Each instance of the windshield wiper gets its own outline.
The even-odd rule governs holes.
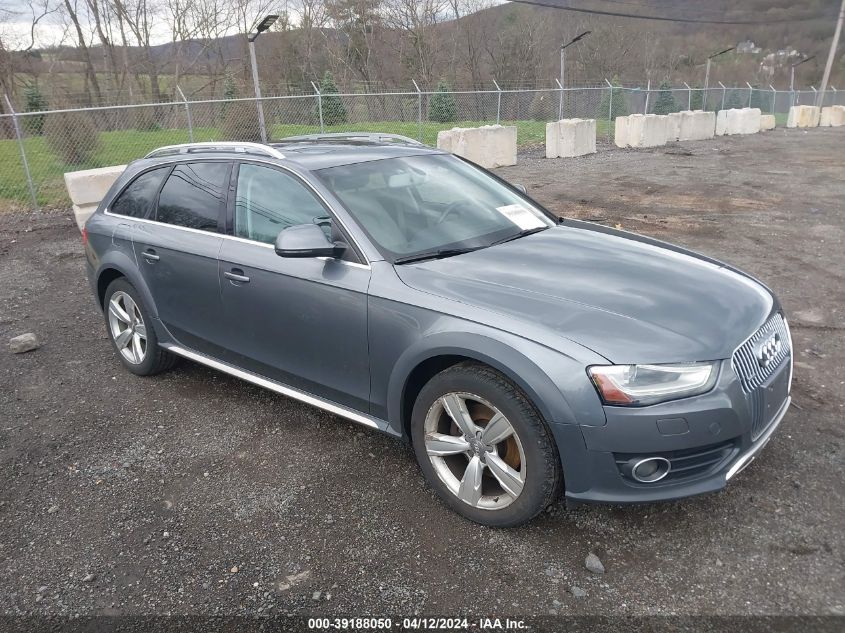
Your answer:
[[[466,247],[462,248],[450,248],[438,249],[401,257],[397,258],[392,262],[395,264],[401,264],[432,259],[440,259],[474,251],[482,247]]]
[[[504,243],[546,230],[551,227],[545,226],[541,226],[523,230],[516,234],[493,242],[489,245],[492,246]]]

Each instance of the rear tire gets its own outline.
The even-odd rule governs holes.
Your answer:
[[[437,374],[421,390],[413,409],[411,434],[416,457],[426,479],[438,495],[454,510],[470,520],[490,527],[512,527],[529,521],[559,497],[562,486],[562,470],[558,451],[549,429],[526,395],[508,379],[490,367],[475,363],[460,363]]]
[[[104,307],[104,314],[107,332],[117,355],[126,369],[137,375],[148,376],[170,369],[178,362],[179,358],[159,346],[151,318],[137,289],[126,278],[118,278],[110,283],[105,292]]]

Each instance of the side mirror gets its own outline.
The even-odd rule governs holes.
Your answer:
[[[274,248],[277,255],[282,257],[299,258],[312,258],[321,257],[340,258],[347,246],[341,242],[330,242],[323,231],[317,224],[303,224],[289,227],[281,231],[277,237]]]
[[[521,184],[513,184],[513,187],[522,193],[527,195],[527,190],[525,186]]]

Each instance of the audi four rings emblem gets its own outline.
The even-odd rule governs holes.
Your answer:
[[[782,348],[782,343],[780,335],[778,333],[774,333],[760,345],[757,351],[757,357],[759,364],[762,368],[766,368],[776,357]]]

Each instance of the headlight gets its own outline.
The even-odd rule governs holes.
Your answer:
[[[593,366],[588,368],[588,372],[605,405],[647,405],[699,394],[711,389],[717,377],[717,364],[712,362],[657,365],[639,365]]]

